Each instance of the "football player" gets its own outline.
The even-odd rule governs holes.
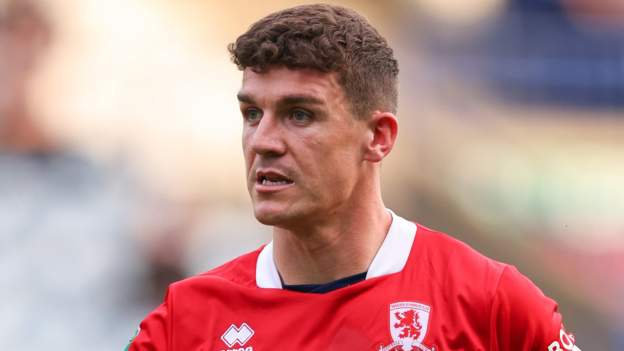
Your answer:
[[[129,346],[129,351],[166,350],[238,351],[287,350],[396,350],[538,350],[549,351],[578,350],[573,336],[564,329],[557,305],[513,267],[490,259],[452,238],[403,218],[385,207],[380,188],[380,163],[393,149],[399,129],[396,114],[398,64],[388,43],[368,21],[350,9],[328,5],[305,5],[273,13],[257,21],[229,47],[234,62],[243,73],[242,86],[238,95],[243,124],[242,140],[249,193],[257,221],[273,227],[272,242],[206,273],[170,285],[163,303],[140,324],[140,330]]]

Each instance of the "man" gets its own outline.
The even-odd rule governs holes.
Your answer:
[[[267,245],[204,274],[171,285],[163,304],[144,320],[129,350],[394,350],[577,350],[573,336],[564,331],[556,304],[513,268],[486,258],[457,240],[405,220],[384,207],[380,190],[380,163],[393,149],[398,129],[396,116],[398,65],[386,41],[366,20],[351,10],[329,5],[308,5],[277,12],[259,20],[230,47],[231,56],[243,73],[243,85],[238,95],[243,121],[243,145],[247,174],[247,183],[257,220],[273,227],[273,240]]]

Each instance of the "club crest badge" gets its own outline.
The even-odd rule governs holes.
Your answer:
[[[393,341],[390,345],[380,348],[380,351],[435,351],[435,347],[428,347],[422,344],[427,332],[430,314],[431,310],[430,306],[414,302],[398,302],[390,305],[389,312],[390,313],[389,320],[390,331]]]

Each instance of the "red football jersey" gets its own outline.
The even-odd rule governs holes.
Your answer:
[[[473,350],[556,351],[577,350],[573,336],[564,331],[556,302],[544,296],[540,290],[513,267],[491,260],[451,237],[410,222],[394,214],[389,232],[370,266],[365,280],[324,294],[312,294],[284,290],[273,259],[272,243],[206,273],[172,284],[169,288],[164,302],[141,323],[138,334],[129,346],[129,351],[194,351],[335,350],[381,351]]]

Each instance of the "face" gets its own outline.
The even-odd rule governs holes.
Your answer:
[[[248,190],[251,196],[256,218],[264,224],[280,226],[293,226],[320,220],[348,205],[363,173],[363,147],[365,143],[366,122],[355,119],[350,112],[349,103],[334,74],[304,69],[291,70],[286,68],[276,67],[262,73],[257,73],[249,69],[244,71],[242,88],[238,95],[243,121],[243,148],[246,166]]]

